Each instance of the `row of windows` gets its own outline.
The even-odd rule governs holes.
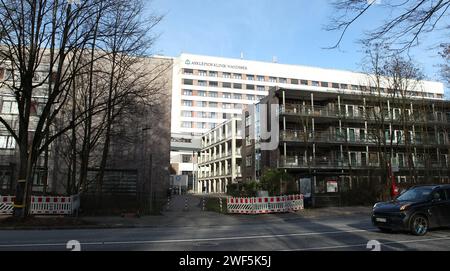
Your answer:
[[[315,81],[300,79],[291,79],[276,77],[268,77],[260,75],[252,75],[246,74],[245,77],[247,80],[265,82],[289,84],[331,88],[352,90],[359,91],[365,91],[378,92],[378,89],[373,87],[370,88],[365,86],[348,84],[333,83],[321,81]],[[405,94],[412,96],[419,96],[433,98],[443,98],[443,94],[424,93],[409,91]],[[223,78],[227,78],[242,79],[244,78],[242,74],[228,73],[223,72],[222,75]],[[219,73],[215,71],[201,71],[199,70],[197,75],[204,76],[210,75],[208,76],[218,77]],[[242,84],[236,84],[228,83],[224,82],[222,87],[227,88],[235,88],[242,89]],[[184,73],[188,75],[194,75],[194,70],[190,69],[185,69]],[[193,85],[193,80],[189,79],[184,79],[184,84],[189,85]],[[199,80],[198,83],[199,86],[206,86],[208,81]],[[384,93],[388,93],[389,89],[381,88],[380,91]],[[209,82],[211,86],[218,86],[218,82]],[[254,89],[254,85],[247,85],[247,89]],[[264,90],[264,86],[257,86],[257,90]]]
[[[262,75],[255,75],[245,74],[245,75],[237,73],[222,72],[221,75],[222,78],[231,78],[241,80],[245,78],[247,80],[264,82],[266,81],[266,77]],[[215,77],[219,77],[219,72],[215,71],[198,70],[196,71],[192,69],[184,69],[184,74],[187,75],[195,75],[204,76]],[[287,83],[288,79],[286,78],[268,77],[268,82],[272,82]],[[292,79],[290,80],[294,80],[296,79]]]
[[[208,91],[196,91],[198,95],[194,95],[194,91],[192,90],[183,90],[182,93],[185,96],[192,96],[207,97],[216,98],[235,99],[241,100],[245,96],[247,100],[259,100],[265,97],[266,96],[260,95],[252,95],[250,94],[244,95],[237,93],[232,93],[222,92],[219,96],[219,92],[215,92],[211,91],[207,92]]]
[[[220,84],[220,86],[223,88],[243,89],[250,90],[266,91],[266,87],[264,86],[254,85],[250,84],[246,84],[244,89],[243,84],[237,83],[224,82]],[[198,80],[196,85],[199,86],[208,87],[206,86],[213,87],[219,87],[219,83],[220,82],[214,81],[210,81]],[[190,79],[183,79],[183,84],[186,85],[194,85],[194,80]]]
[[[220,107],[220,103],[223,109],[231,109],[233,108],[238,109],[242,109],[243,105],[239,103],[240,104],[232,103],[222,103],[207,101],[195,101],[195,103],[191,100],[182,100],[182,106],[191,107],[195,106],[198,107],[205,107],[216,108]],[[256,97],[251,96],[247,96],[247,100],[253,100],[257,99],[259,100],[263,98],[264,97],[259,96],[255,98]],[[233,99],[230,96],[229,99]]]
[[[0,149],[15,149],[16,145],[16,142],[12,136],[2,135],[0,135]]]
[[[190,122],[184,121],[181,123],[181,127],[184,128],[191,128],[208,129],[214,129],[217,125],[216,123],[198,122]]]
[[[16,101],[7,100],[3,100],[0,104],[1,105],[0,110],[1,114],[10,114],[15,115],[19,114],[18,105]],[[37,115],[41,115],[43,110],[46,104],[42,103],[32,102],[30,110],[30,112],[32,116]]]

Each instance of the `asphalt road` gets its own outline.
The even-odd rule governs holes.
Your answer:
[[[380,232],[371,225],[369,217],[362,215],[354,215],[342,217],[319,218],[311,219],[286,215],[279,216],[277,220],[262,220],[247,224],[220,225],[214,226],[183,226],[119,229],[47,230],[6,230],[0,231],[0,250],[67,250],[67,242],[71,240],[79,241],[82,251],[103,250],[123,250],[190,251],[270,251],[285,250],[289,251],[304,250],[358,250],[369,251],[368,242],[375,239],[379,243],[381,251],[412,250],[450,250],[450,229],[443,229],[431,231],[425,237],[418,237],[403,233],[385,234]]]

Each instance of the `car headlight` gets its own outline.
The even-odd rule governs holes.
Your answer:
[[[400,211],[403,211],[407,209],[410,205],[411,204],[404,204],[406,205],[402,205],[400,208]]]

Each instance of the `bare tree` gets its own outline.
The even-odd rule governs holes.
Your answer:
[[[445,31],[449,28],[448,21],[444,19],[449,16],[450,1],[446,0],[417,0],[413,1],[395,0],[391,1],[377,0],[333,0],[334,14],[329,24],[326,29],[332,31],[339,31],[340,35],[338,40],[332,48],[338,47],[343,39],[346,33],[352,25],[357,24],[359,19],[367,14],[374,9],[382,9],[384,13],[389,16],[386,20],[374,29],[367,33],[363,40],[371,42],[378,42],[393,45],[397,45],[397,49],[402,50],[406,50],[418,43],[421,37],[427,33],[434,31]]]
[[[69,160],[71,164],[67,187],[68,192],[79,190],[79,186],[85,183],[85,175],[89,161],[89,151],[104,133],[108,136],[115,118],[123,110],[121,105],[129,104],[130,93],[138,94],[144,85],[151,84],[141,82],[144,74],[138,60],[149,53],[149,48],[153,45],[154,39],[149,38],[150,31],[162,18],[157,16],[150,16],[147,20],[143,19],[143,0],[128,1],[120,0],[87,0],[83,1],[49,0],[0,0],[0,63],[7,66],[8,78],[0,87],[6,88],[15,99],[18,107],[18,129],[16,130],[10,121],[0,117],[0,121],[19,144],[19,157],[18,184],[16,190],[15,215],[26,215],[27,200],[31,190],[33,170],[39,157],[45,152],[45,166],[48,164],[48,148],[56,140],[70,131],[71,153]],[[83,164],[79,170],[81,174],[79,183],[75,185],[78,149],[76,142],[77,128],[82,123],[84,131],[81,160]],[[92,120],[96,115],[107,120],[92,132]],[[40,103],[40,114],[33,114],[37,96],[46,96]],[[105,136],[104,147],[106,158],[109,138]],[[70,114],[63,114],[68,107]]]

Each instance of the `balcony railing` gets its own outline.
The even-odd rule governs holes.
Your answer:
[[[302,156],[282,156],[279,161],[279,166],[283,168],[302,168],[306,169],[311,168],[313,169],[322,168],[326,169],[331,168],[379,168],[381,164],[378,162],[370,162],[366,161],[354,160],[345,159],[341,160],[330,157],[317,157],[314,159],[307,159]],[[419,169],[431,168],[436,169],[445,169],[449,167],[450,163],[446,161],[427,161],[416,159],[414,163],[413,167]],[[406,163],[398,163],[397,161],[393,161],[392,166],[401,169],[407,169],[411,167]]]
[[[355,144],[376,144],[377,140],[368,136],[367,133],[364,137],[358,136],[350,136],[352,135],[346,137],[345,133],[341,135],[335,133],[327,132],[308,132],[292,130],[282,130],[280,137],[281,141],[291,142],[316,143],[337,143],[344,144],[342,143]],[[450,143],[441,137],[441,139],[435,138],[431,135],[428,139],[424,140],[419,137],[415,137],[409,144],[414,145],[445,145]],[[403,139],[395,140],[391,143],[394,145],[405,145],[406,141]],[[390,145],[390,138],[385,142]]]
[[[354,109],[349,111],[340,110],[329,105],[327,106],[316,106],[296,104],[287,104],[284,106],[280,105],[280,114],[317,117],[327,117],[347,119],[366,120],[372,120],[374,121],[384,119],[387,123],[391,120],[394,122],[400,122],[404,121],[414,123],[434,122],[443,123],[450,123],[450,118],[443,114],[441,115],[435,115],[431,113],[424,114],[418,113],[411,114],[404,117],[395,115],[393,113],[385,112],[384,113],[371,111],[366,111],[358,109],[356,104]]]

